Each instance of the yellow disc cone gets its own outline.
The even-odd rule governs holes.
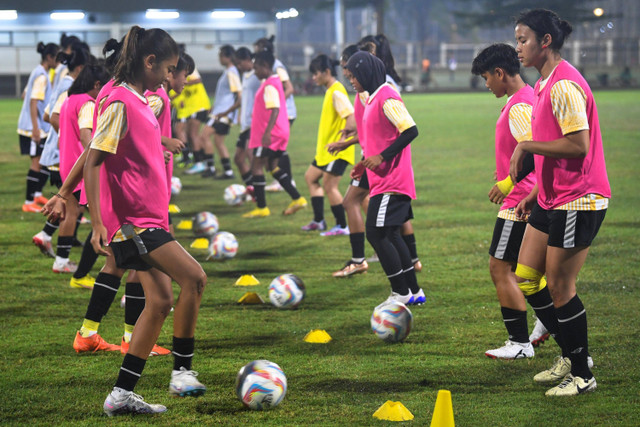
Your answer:
[[[191,230],[192,228],[192,220],[181,220],[177,226],[178,229],[183,230]]]
[[[169,207],[169,212],[172,213],[179,213],[181,212],[180,208],[176,205],[174,204],[170,204]]]
[[[197,238],[191,243],[190,247],[196,249],[208,249],[209,245],[209,240],[206,238]]]
[[[239,304],[247,305],[254,304],[263,304],[264,300],[255,292],[247,292],[236,302]]]
[[[447,390],[439,390],[438,393],[430,427],[455,427],[452,403],[451,392]]]
[[[240,286],[252,286],[259,285],[260,283],[256,277],[252,275],[242,275],[235,283],[235,285]]]
[[[314,343],[320,343],[324,344],[330,342],[332,339],[330,335],[324,330],[319,329],[315,329],[306,334],[304,338],[303,338],[305,342]]]
[[[379,407],[373,415],[373,417],[383,420],[392,421],[408,421],[413,419],[414,415],[400,402],[386,401],[383,405]]]

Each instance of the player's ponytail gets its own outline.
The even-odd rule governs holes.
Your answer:
[[[552,40],[549,46],[553,51],[559,51],[564,44],[566,38],[571,34],[573,30],[570,23],[561,19],[554,11],[543,9],[536,9],[524,12],[516,19],[516,24],[522,23],[530,28],[536,35],[537,42],[541,43],[545,35],[550,35]]]
[[[116,66],[122,49],[124,38],[119,41],[112,38],[107,41],[104,46],[102,50],[105,60],[105,67],[108,73],[112,76],[114,75]]]

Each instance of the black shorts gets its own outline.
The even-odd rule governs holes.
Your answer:
[[[230,125],[221,121],[214,121],[212,117],[207,123],[207,125],[213,128],[216,134],[221,135],[228,135],[230,130]]]
[[[239,134],[238,139],[236,145],[237,148],[244,150],[247,148],[247,145],[250,138],[250,129],[247,129]]]
[[[81,194],[81,190],[78,190],[72,193],[72,194],[74,198],[75,198],[78,203],[80,202]]]
[[[146,271],[152,268],[142,257],[163,245],[174,240],[170,233],[160,228],[150,228],[131,239],[119,242],[112,242],[110,245],[114,255],[117,267],[124,269],[132,269],[140,271]]]
[[[369,190],[369,187],[368,176],[365,170],[363,174],[359,179],[352,179],[350,185],[354,187],[357,187],[364,190]]]
[[[411,198],[405,195],[389,194],[379,194],[370,198],[369,206],[367,211],[366,224],[367,227],[377,227],[400,226],[409,220],[413,218],[413,214],[411,204]]]
[[[50,175],[49,177],[50,183],[60,189],[63,183],[62,180],[60,173],[58,170],[49,169]]]
[[[20,149],[21,155],[28,155],[31,157],[37,157],[41,155],[43,150],[46,138],[41,138],[41,140],[38,144],[29,137],[23,135],[19,135],[19,139]]]
[[[280,150],[271,150],[270,148],[266,148],[261,146],[253,149],[253,156],[256,158],[262,158],[275,159],[279,158],[283,155],[284,151]]]
[[[594,211],[562,210],[546,210],[536,204],[533,208],[529,217],[528,222],[532,227],[548,235],[548,246],[568,249],[578,247],[589,247],[597,234],[606,214],[606,209],[602,210]]]
[[[501,218],[497,218],[494,228],[493,236],[490,248],[488,253],[494,258],[508,262],[517,262],[520,248],[526,227],[527,222],[506,220]]]
[[[191,119],[195,119],[205,124],[208,122],[209,116],[208,111],[206,110],[201,110],[197,112],[192,114],[189,118]]]
[[[316,160],[314,159],[311,164],[314,167],[331,174],[337,176],[342,176],[346,169],[349,164],[348,162],[342,159],[338,159],[331,162],[327,164],[322,166],[318,166]]]

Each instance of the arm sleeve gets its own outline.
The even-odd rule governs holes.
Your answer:
[[[159,95],[153,95],[147,96],[147,98],[149,105],[153,112],[157,119],[161,114],[162,112],[164,107],[164,103],[162,99]]]
[[[127,130],[126,111],[124,104],[117,101],[110,104],[98,118],[96,130],[90,148],[115,154],[117,151],[119,141],[125,134]]]
[[[271,85],[266,85],[264,92],[264,100],[266,109],[271,109],[280,108],[280,101],[279,94],[276,88]]]
[[[282,83],[283,82],[290,80],[290,77],[288,73],[285,68],[281,67],[280,67],[276,69],[276,73],[277,73]]]
[[[518,182],[525,178],[529,173],[533,172],[535,168],[534,157],[533,153],[526,153],[523,162],[521,171],[518,174],[516,178],[516,182]]]
[[[514,105],[513,105],[509,111],[509,126],[511,134],[517,142],[520,142],[532,140],[531,122],[532,106],[525,103],[519,103]]]
[[[400,153],[413,140],[418,136],[418,131],[416,126],[414,125],[401,133],[391,145],[384,150],[381,154],[384,160],[388,160],[394,157]]]
[[[346,118],[354,113],[354,109],[347,95],[342,92],[334,91],[332,96],[333,106],[338,115],[342,118]]]
[[[562,131],[563,135],[582,130],[589,130],[589,125],[586,110],[586,95],[580,86],[569,80],[559,80],[551,89],[551,101],[554,114]]]
[[[80,109],[78,116],[78,121],[79,129],[93,129],[93,117],[95,105],[95,101],[87,101]]]
[[[50,113],[50,115],[56,114],[60,114],[61,108],[64,102],[68,97],[68,92],[66,91],[62,93],[61,93],[57,100],[56,101],[52,110]]]
[[[229,72],[228,75],[228,79],[230,90],[233,93],[237,93],[241,92],[242,88],[242,84],[238,75],[239,74],[237,74],[233,72]]]
[[[395,99],[387,99],[384,103],[383,108],[384,114],[388,119],[401,133],[410,128],[416,126],[415,122],[407,110],[403,102]]]
[[[43,101],[45,99],[47,78],[45,75],[41,75],[36,78],[32,86],[31,99],[39,100]]]

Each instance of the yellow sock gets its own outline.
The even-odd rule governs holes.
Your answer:
[[[100,323],[86,319],[84,319],[82,326],[80,330],[80,333],[83,338],[87,338],[97,333]]]
[[[134,325],[130,325],[125,323],[124,328],[124,333],[123,337],[125,342],[128,343],[131,341],[131,338],[134,327]]]

